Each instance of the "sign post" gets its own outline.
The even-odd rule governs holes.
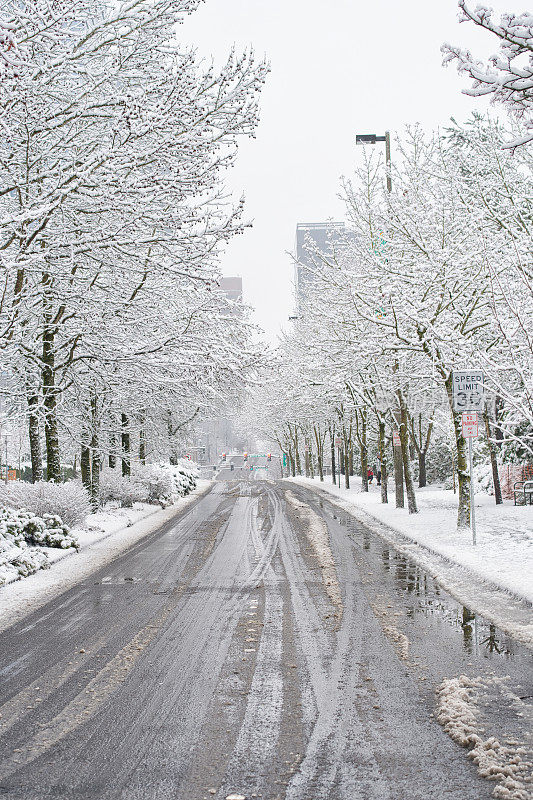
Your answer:
[[[478,436],[478,416],[477,412],[464,412],[462,415],[462,431],[463,437],[468,439],[469,471],[470,469],[470,514],[473,545],[476,545],[476,530],[474,492],[474,479],[473,456],[473,438]]]
[[[453,371],[453,406],[455,411],[462,412],[482,412],[484,407],[484,375],[481,371],[473,370],[465,370],[461,371]]]
[[[453,371],[452,380],[453,408],[462,414],[462,437],[468,439],[468,450],[470,477],[470,515],[473,545],[476,545],[476,530],[474,488],[473,447],[472,439],[478,436],[478,412],[482,413],[484,408],[484,375],[481,371],[473,369],[471,370]]]

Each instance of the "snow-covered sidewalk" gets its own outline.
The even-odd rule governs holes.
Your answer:
[[[298,477],[290,480],[333,496],[335,502],[368,525],[429,572],[452,594],[462,602],[525,642],[533,645],[533,625],[530,605],[533,601],[533,506],[515,507],[509,500],[497,507],[492,496],[476,494],[477,545],[473,546],[470,531],[458,532],[456,527],[457,497],[453,492],[429,487],[417,491],[418,514],[410,515],[406,509],[395,509],[394,486],[389,484],[389,505],[381,504],[379,487],[371,485],[369,493],[361,492],[358,479],[349,490],[333,486],[330,482]]]
[[[51,562],[51,567],[0,587],[0,631],[6,628],[85,578],[90,574],[119,555],[135,543],[181,512],[209,490],[212,484],[211,480],[198,480],[196,490],[164,509],[148,504],[135,504],[134,508],[103,511],[90,515],[87,519],[84,529],[73,529],[81,547],[78,552],[71,548],[64,550],[53,548],[45,548]]]

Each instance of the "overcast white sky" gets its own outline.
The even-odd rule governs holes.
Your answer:
[[[221,265],[225,275],[243,276],[245,300],[256,308],[256,320],[272,342],[292,310],[293,266],[285,251],[294,249],[296,223],[343,219],[343,208],[338,196],[340,175],[349,175],[361,156],[361,148],[355,148],[355,133],[400,131],[405,124],[419,122],[428,129],[447,123],[451,115],[464,120],[475,107],[481,111],[487,103],[460,94],[469,83],[458,76],[455,67],[442,68],[440,46],[445,41],[471,48],[475,54],[486,55],[497,49],[496,39],[469,24],[458,24],[456,0],[328,0],[207,0],[177,31],[182,42],[194,44],[200,53],[220,60],[234,43],[238,49],[252,45],[258,57],[266,55],[273,67],[262,97],[261,121],[256,140],[242,141],[238,165],[228,176],[228,183],[237,198],[244,192],[248,217],[255,225],[229,245]],[[499,0],[491,5],[498,14],[503,10],[523,11]]]

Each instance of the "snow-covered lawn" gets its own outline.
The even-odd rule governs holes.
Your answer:
[[[333,486],[328,478],[322,483],[318,479],[298,478],[289,480],[333,494],[340,505],[368,524],[439,579],[445,588],[475,610],[493,619],[501,626],[518,635],[515,621],[521,628],[520,638],[533,642],[533,622],[526,620],[524,603],[515,603],[514,597],[533,604],[533,506],[514,506],[511,501],[505,501],[503,505],[496,506],[493,497],[483,494],[476,494],[477,545],[473,546],[470,531],[458,532],[456,527],[457,497],[452,491],[429,487],[417,491],[418,514],[410,515],[406,509],[395,509],[394,485],[389,483],[389,504],[381,504],[379,487],[372,485],[368,493],[362,493],[357,479],[349,490]],[[489,584],[503,590],[498,598]],[[516,609],[520,621],[510,619]]]
[[[156,529],[192,503],[208,490],[213,481],[198,480],[196,489],[185,497],[179,499],[172,505],[164,509],[144,503],[137,503],[130,509],[120,508],[98,512],[89,516],[83,529],[73,529],[72,533],[76,535],[80,548],[78,552],[73,549],[44,548],[51,563],[50,569],[40,570],[34,574],[0,587],[0,630],[4,629],[81,580],[94,571],[117,556],[136,542]]]

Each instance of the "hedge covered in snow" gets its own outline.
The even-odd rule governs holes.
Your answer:
[[[63,483],[57,483],[42,481],[33,484],[22,481],[16,481],[9,484],[7,488],[0,486],[0,504],[15,509],[25,509],[43,518],[47,515],[58,516],[67,527],[80,527],[91,512],[90,498],[87,492],[79,480],[71,480]]]
[[[66,549],[78,547],[76,538],[70,534],[69,529],[57,515],[45,514],[41,517],[25,509],[8,509],[0,506],[0,585],[31,574],[41,569],[49,567],[49,559],[42,547],[49,547]]]
[[[139,465],[135,466],[131,477],[124,477],[116,470],[104,470],[100,477],[100,502],[104,505],[110,501],[118,502],[121,506],[130,507],[136,502],[143,502],[153,504],[158,504],[165,507],[175,502],[178,498],[189,494],[196,486],[199,473],[197,466],[187,461],[181,461],[176,465],[165,464]]]

